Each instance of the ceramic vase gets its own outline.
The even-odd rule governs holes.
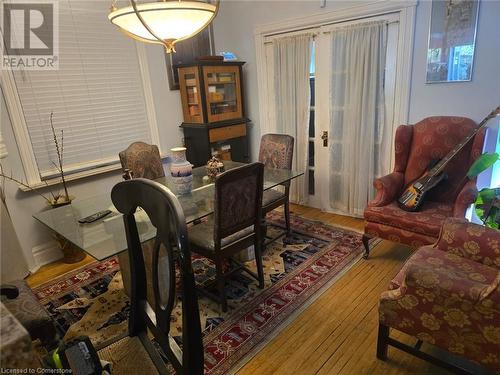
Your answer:
[[[186,160],[186,147],[177,147],[171,149],[171,160],[170,169],[174,184],[175,188],[175,193],[180,194],[187,194],[191,192],[192,188],[192,182],[193,178],[192,173],[192,164]]]

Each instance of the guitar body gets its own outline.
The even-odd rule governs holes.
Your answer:
[[[445,173],[443,173],[444,169],[448,163],[467,143],[471,141],[478,131],[485,127],[488,121],[500,114],[500,106],[499,106],[483,119],[476,129],[471,132],[465,139],[454,147],[446,156],[436,163],[435,160],[431,163],[424,174],[407,186],[397,201],[399,206],[406,211],[413,212],[418,210],[423,203],[427,192],[436,186],[444,179],[447,177]]]
[[[426,172],[419,178],[408,185],[403,192],[398,200],[398,204],[403,210],[411,212],[418,211],[423,203],[427,192],[439,184],[439,183],[446,178],[446,174],[442,173],[434,176],[429,173],[430,170],[435,163],[433,162]]]

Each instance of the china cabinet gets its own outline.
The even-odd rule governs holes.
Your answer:
[[[244,62],[201,61],[193,64],[183,64],[177,65],[184,120],[181,126],[184,133],[184,142],[187,149],[187,159],[196,166],[205,165],[212,155],[217,154],[221,159],[243,162],[249,162],[247,130],[247,125],[249,121],[244,114],[242,82],[242,68]]]

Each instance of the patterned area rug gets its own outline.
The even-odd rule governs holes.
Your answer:
[[[292,216],[293,233],[269,245],[264,252],[266,283],[264,290],[259,289],[256,281],[243,274],[235,275],[226,288],[230,307],[227,313],[222,313],[218,305],[204,296],[199,299],[201,320],[204,338],[205,374],[221,374],[235,371],[245,363],[328,287],[349,269],[360,257],[363,251],[360,234],[296,216]],[[117,258],[111,258],[107,261],[90,264],[34,289],[35,294],[55,319],[59,333],[67,339],[84,334],[89,336],[98,349],[126,335],[129,306],[128,299],[124,292]],[[193,265],[198,283],[210,286],[214,273],[213,265],[205,258],[193,256]],[[273,212],[268,217],[271,224],[269,231],[271,236],[285,227],[282,215]],[[171,335],[181,334],[181,321],[179,303],[172,317]]]

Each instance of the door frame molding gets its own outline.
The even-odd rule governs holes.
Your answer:
[[[415,24],[417,0],[401,1],[384,0],[371,3],[349,7],[328,12],[300,17],[277,22],[260,25],[256,27],[254,33],[256,52],[257,76],[259,97],[260,127],[262,133],[275,131],[275,124],[271,123],[269,115],[271,108],[269,108],[270,98],[272,94],[268,92],[266,81],[267,77],[267,65],[265,59],[265,39],[276,34],[305,31],[336,23],[356,20],[391,13],[399,13],[399,29],[396,77],[397,86],[395,92],[396,97],[394,115],[394,122],[399,123],[408,123],[409,109]]]
[[[257,76],[259,97],[260,126],[262,134],[275,132],[276,128],[273,104],[274,100],[273,93],[270,92],[267,80],[268,74],[268,65],[266,61],[266,53],[265,44],[275,35],[292,33],[297,34],[304,32],[320,32],[320,28],[331,25],[389,14],[398,16],[399,28],[397,45],[396,74],[395,78],[396,84],[394,92],[394,112],[393,125],[408,123],[409,117],[410,96],[412,69],[414,34],[417,0],[401,1],[384,0],[371,3],[349,7],[328,12],[295,18],[273,23],[258,25],[254,32],[256,51]],[[319,175],[316,179],[317,194],[313,197],[309,197],[309,205],[324,207],[321,198]],[[316,111],[316,121],[320,118]]]

